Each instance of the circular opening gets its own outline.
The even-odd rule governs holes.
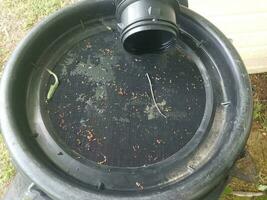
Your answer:
[[[112,34],[107,31],[97,33],[83,40],[79,41],[65,52],[56,63],[50,65],[54,66],[53,71],[57,74],[60,81],[60,85],[53,97],[48,103],[44,103],[43,112],[48,114],[48,123],[55,130],[50,133],[55,133],[54,138],[68,152],[75,152],[87,160],[103,165],[118,167],[138,167],[150,165],[161,162],[181,150],[194,136],[201,123],[204,113],[206,101],[206,94],[203,79],[194,59],[178,48],[171,48],[161,54],[148,54],[140,56],[131,55],[120,48],[120,42],[116,33]],[[44,98],[54,80],[51,76],[43,82],[44,86],[43,90]]]
[[[140,54],[158,52],[163,51],[168,48],[174,43],[175,39],[175,34],[172,33],[168,31],[162,30],[143,30],[135,33],[131,33],[125,38],[123,43],[124,47],[128,52],[136,54]]]

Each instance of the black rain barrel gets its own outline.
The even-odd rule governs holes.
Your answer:
[[[80,2],[56,13],[35,27],[21,43],[11,57],[5,68],[1,82],[1,126],[6,143],[18,168],[26,175],[43,191],[54,200],[149,200],[201,199],[220,184],[225,181],[231,168],[243,149],[250,131],[252,111],[252,103],[250,81],[242,60],[233,46],[223,34],[207,20],[181,5],[179,38],[176,45],[161,54],[132,55],[126,52],[121,45],[115,18],[115,5],[109,0],[91,0]],[[48,101],[47,95],[55,80],[47,70],[48,68],[59,78],[59,84]]]

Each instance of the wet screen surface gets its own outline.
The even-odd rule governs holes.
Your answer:
[[[157,163],[169,157],[177,152],[191,140],[201,123],[205,107],[205,88],[200,72],[192,60],[176,47],[160,55],[152,55],[134,56],[127,53],[121,48],[118,35],[115,31],[107,30],[93,35],[79,42],[66,52],[55,65],[53,70],[59,78],[60,84],[51,100],[44,106],[55,133],[54,137],[64,146],[86,158],[99,164],[120,167],[135,167]],[[53,82],[52,76],[47,82],[46,93]],[[148,74],[152,84],[153,94],[152,93],[147,75]],[[162,114],[158,110],[153,99],[153,95]]]

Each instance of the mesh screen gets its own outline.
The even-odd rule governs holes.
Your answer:
[[[106,29],[77,43],[64,54],[55,65],[54,71],[60,80],[60,84],[53,97],[45,107],[56,133],[55,138],[66,147],[89,160],[105,165],[124,167],[134,167],[152,164],[166,159],[181,149],[193,137],[201,122],[205,107],[205,91],[202,78],[198,69],[190,57],[186,56],[179,48],[174,48],[160,55],[150,55],[136,56],[130,55],[122,49],[117,32]],[[53,80],[51,76],[47,83],[47,92]],[[148,74],[152,85],[153,95],[147,75]],[[152,94],[156,102],[162,114],[157,109]]]

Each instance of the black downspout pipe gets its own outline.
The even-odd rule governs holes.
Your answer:
[[[179,4],[177,0],[115,0],[116,8],[116,17],[118,22],[118,26],[121,34],[121,40],[124,48],[129,52],[135,54],[151,53],[164,51],[166,49],[175,44],[179,31]]]

